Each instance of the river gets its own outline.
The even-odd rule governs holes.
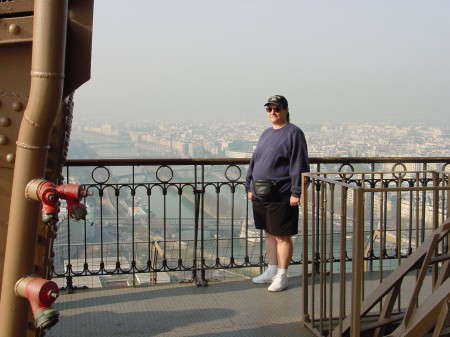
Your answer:
[[[75,132],[72,136],[68,155],[69,159],[87,159],[100,158],[104,159],[121,158],[160,158],[177,157],[177,155],[158,152],[158,149],[150,147],[139,147],[125,140],[121,143],[119,139],[108,138],[100,135]],[[164,218],[187,218],[191,219],[195,216],[193,200],[193,191],[191,187],[187,186],[183,188],[183,197],[180,197],[175,186],[169,188],[166,195],[164,196],[161,188],[153,188],[148,196],[149,187],[143,186],[136,187],[136,199],[140,201],[140,205],[145,211],[150,211],[157,217]],[[208,186],[205,193],[204,216],[206,220],[215,218],[217,196],[214,190],[213,186]],[[222,188],[220,195],[220,218],[231,218],[231,208],[232,196],[229,188]],[[235,216],[241,217],[245,215],[245,203],[241,202],[245,199],[245,192],[243,188],[238,188],[234,196],[235,210]],[[131,175],[131,168],[118,166],[108,168],[112,176],[116,177],[121,176]],[[184,174],[177,172],[178,182],[188,182],[193,183],[192,172]],[[218,172],[213,172],[207,177],[208,181],[216,180],[224,180],[217,177]],[[144,172],[145,168],[136,167],[135,174]],[[213,205],[209,207],[208,203]],[[187,175],[190,174],[191,178]]]

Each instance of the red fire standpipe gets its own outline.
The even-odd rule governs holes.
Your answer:
[[[59,312],[51,307],[51,305],[57,298],[59,294],[59,290],[57,285],[55,282],[38,278],[28,277],[24,277],[17,282],[15,286],[15,294],[27,298],[31,306],[34,315],[36,328],[46,329],[55,325],[59,320]]]
[[[52,224],[56,224],[58,220],[59,208],[59,198],[58,193],[54,184],[50,182],[43,179],[35,179],[27,184],[25,191],[25,195],[28,200],[42,201],[42,218],[43,222],[49,225]]]
[[[41,178],[31,180],[25,188],[25,195],[28,200],[42,201],[42,219],[48,225],[54,225],[59,221],[60,203],[60,199],[66,200],[68,213],[70,217],[76,220],[85,219],[87,213],[86,206],[80,203],[81,199],[89,195],[89,193],[79,185],[73,184],[62,185],[58,186]],[[49,306],[54,302],[58,296],[58,286],[54,282],[38,278],[24,277],[17,282],[15,286],[15,293],[29,300],[34,315],[36,327],[42,329],[48,328],[56,324],[59,320],[59,312]]]
[[[68,213],[71,218],[77,220],[85,219],[87,214],[86,206],[79,201],[90,194],[81,185],[73,184],[60,185],[58,186],[41,178],[33,180],[27,184],[25,191],[26,198],[42,202],[42,218],[45,223],[49,225],[53,225],[57,223],[60,210],[60,199],[66,200]]]

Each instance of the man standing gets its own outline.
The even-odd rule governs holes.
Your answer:
[[[255,228],[265,230],[266,242],[266,252],[268,260],[268,268],[264,273],[252,279],[254,283],[270,283],[268,291],[282,291],[288,287],[287,271],[291,261],[293,252],[292,236],[298,233],[299,208],[301,193],[301,174],[310,170],[306,140],[303,131],[298,127],[290,122],[288,103],[285,97],[280,95],[275,95],[270,97],[265,105],[268,116],[272,125],[262,133],[251,159],[246,179],[247,198],[252,201]]]

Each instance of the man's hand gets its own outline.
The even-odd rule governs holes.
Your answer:
[[[250,190],[248,193],[247,191],[247,199],[249,200],[253,200],[253,194]]]
[[[299,206],[300,202],[300,198],[292,196],[290,198],[290,205],[293,206]]]

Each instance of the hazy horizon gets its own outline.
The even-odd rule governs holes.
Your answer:
[[[321,1],[293,0],[280,1],[258,0],[237,1],[177,0],[166,1],[140,0],[125,3],[117,0],[103,1],[97,0],[95,4],[93,35],[92,78],[75,93],[74,121],[92,116],[104,117],[106,121],[121,118],[144,120],[263,120],[267,118],[263,105],[271,94],[284,94],[289,101],[292,120],[298,123],[341,123],[450,124],[450,43],[450,1],[398,0],[325,0]]]

